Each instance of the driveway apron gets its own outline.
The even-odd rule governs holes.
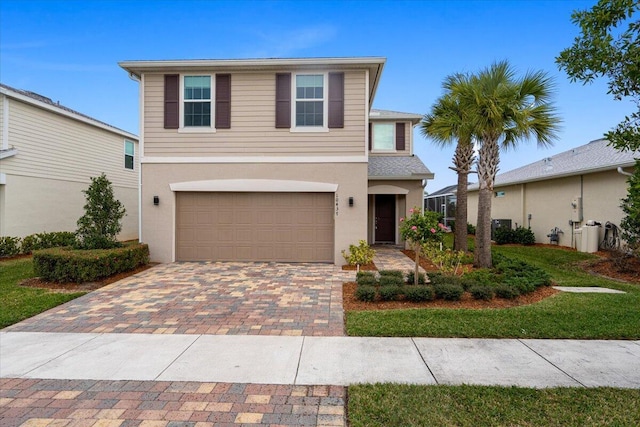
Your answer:
[[[182,262],[161,265],[98,290],[6,329],[6,331],[98,333],[198,334],[241,335],[344,336],[342,300],[342,282],[353,279],[354,272],[345,272],[333,265],[319,264]]]

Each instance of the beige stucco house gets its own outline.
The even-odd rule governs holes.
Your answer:
[[[423,187],[432,174],[413,153],[413,126],[421,119],[419,115],[371,110],[385,62],[384,58],[352,58],[319,58],[231,60],[127,61],[119,65],[140,82],[141,140],[141,240],[149,244],[152,259],[157,261],[194,260],[294,261],[344,263],[341,252],[362,239],[371,242],[400,243],[397,228],[398,220],[413,206],[421,206]]]
[[[44,96],[0,84],[0,236],[20,237],[41,232],[76,231],[78,218],[84,213],[85,196],[81,191],[87,189],[91,177],[95,177],[104,172],[113,185],[115,195],[126,207],[126,215],[123,220],[123,229],[118,238],[122,240],[138,238],[138,138],[134,135],[65,107]]]
[[[559,245],[576,248],[576,239],[573,229],[581,229],[590,219],[599,222],[603,225],[608,221],[618,226],[624,215],[620,207],[621,201],[627,194],[627,174],[633,172],[634,158],[640,157],[640,152],[621,152],[607,145],[609,141],[600,139],[496,176],[492,206],[492,219],[510,219],[513,227],[520,226],[531,227],[538,243],[550,243],[548,236],[553,228],[558,227],[564,232],[559,235]],[[478,187],[476,183],[469,187],[468,219],[471,224],[476,224],[478,204]],[[599,239],[603,238],[605,227],[601,227]]]

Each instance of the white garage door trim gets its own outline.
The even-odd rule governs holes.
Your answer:
[[[181,191],[192,192],[196,192],[200,191],[205,192],[306,192],[310,193],[321,192],[335,193],[338,188],[337,184],[330,183],[284,180],[256,179],[227,179],[223,180],[210,180],[183,182],[170,184],[170,189],[175,192]]]

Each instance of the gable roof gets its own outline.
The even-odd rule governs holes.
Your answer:
[[[411,156],[370,156],[368,160],[368,175],[369,179],[376,179],[380,180],[387,179],[391,180],[410,179],[433,179],[434,175],[424,164],[417,155]]]
[[[608,139],[599,139],[586,144],[558,154],[501,174],[497,174],[494,186],[502,186],[579,175],[617,169],[619,167],[632,167],[635,163],[635,158],[640,158],[640,151],[620,151],[608,145]],[[478,190],[478,183],[469,186],[469,190]]]
[[[425,198],[429,198],[446,195],[456,194],[457,192],[457,185],[452,185],[442,188],[437,191],[428,194]]]
[[[14,88],[10,86],[0,83],[0,94],[7,96],[49,111],[95,126],[120,135],[124,136],[137,142],[138,138],[136,135],[101,121],[62,105],[58,102],[54,102],[49,98],[34,92]]]
[[[423,116],[419,114],[412,113],[400,112],[388,110],[372,109],[369,115],[369,119],[372,121],[395,120],[402,120],[411,121],[414,126],[419,123]]]
[[[383,69],[387,59],[383,57],[332,57],[316,58],[267,58],[245,59],[208,59],[174,60],[144,60],[119,62],[119,66],[128,72],[133,77],[139,79],[143,73],[158,72],[176,72],[188,70],[214,70],[222,72],[229,72],[235,70],[261,70],[276,71],[285,69],[298,70],[304,70],[365,69],[369,70],[369,103],[372,104]]]

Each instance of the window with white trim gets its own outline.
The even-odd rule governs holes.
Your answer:
[[[211,127],[212,94],[211,75],[204,75],[200,76],[183,76],[183,127]]]
[[[124,159],[125,169],[134,170],[135,149],[135,145],[132,141],[124,140]]]
[[[395,151],[396,146],[395,135],[395,123],[373,123],[372,130],[372,150],[377,151]]]
[[[324,74],[296,74],[294,80],[294,94],[295,106],[293,114],[294,127],[326,127],[326,113],[325,109],[326,105],[326,83]]]

